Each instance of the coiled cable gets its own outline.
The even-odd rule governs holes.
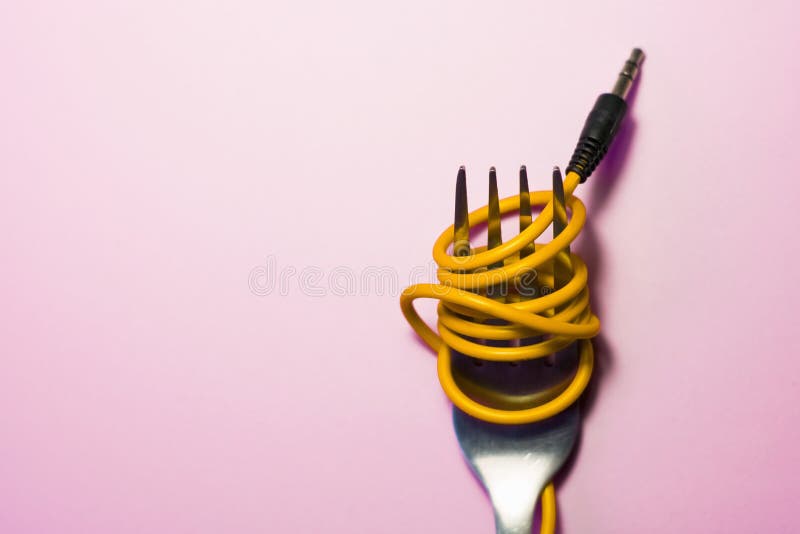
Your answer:
[[[572,193],[582,178],[575,172],[569,172],[564,183],[566,203],[572,214],[565,229],[550,242],[536,247],[536,251],[523,259],[518,258],[519,251],[534,241],[553,223],[552,193],[548,191],[537,191],[531,194],[531,204],[543,209],[526,230],[498,247],[466,257],[454,257],[447,252],[453,241],[454,227],[448,227],[434,243],[433,256],[438,266],[438,284],[421,283],[410,286],[401,294],[400,305],[405,317],[418,334],[438,355],[438,375],[442,387],[453,404],[466,413],[481,420],[501,424],[527,424],[551,417],[569,407],[585,389],[590,379],[593,365],[593,350],[588,340],[599,332],[600,324],[589,308],[588,273],[585,263],[574,252],[568,255],[572,276],[565,286],[539,298],[518,302],[500,302],[474,292],[500,280],[514,282],[531,271],[546,272],[544,266],[558,256],[564,257],[570,244],[578,235],[586,220],[585,205]],[[451,370],[451,349],[478,359],[509,362],[545,357],[566,347],[579,339],[579,367],[570,385],[555,398],[542,405],[522,410],[503,410],[480,404],[463,393],[456,383]],[[437,333],[428,326],[415,310],[413,301],[420,298],[439,299]],[[465,338],[505,340],[543,335],[551,337],[536,344],[516,347],[495,347],[473,342]],[[469,226],[473,227],[487,221],[489,207],[485,206],[469,214]],[[500,201],[500,212],[504,214],[519,210],[519,194]],[[500,319],[509,323],[504,325],[487,324],[486,319]],[[481,270],[500,262],[504,266],[487,272]],[[561,310],[549,317],[548,310]],[[470,274],[458,271],[477,271]],[[465,320],[464,315],[476,321]]]

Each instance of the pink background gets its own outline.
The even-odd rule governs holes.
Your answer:
[[[798,10],[794,2],[586,2],[399,2],[53,2],[30,0],[0,6],[0,251],[0,533],[182,533],[349,532],[482,534],[492,532],[491,508],[459,456],[432,354],[417,341],[398,311],[398,288],[370,289],[359,278],[367,267],[392,267],[402,287],[419,268],[429,269],[432,240],[451,222],[456,166],[467,164],[472,207],[485,202],[486,170],[496,164],[503,196],[514,193],[517,166],[526,163],[537,188],[547,187],[550,166],[565,164],[593,98],[610,87],[632,45],[649,53],[628,124],[608,163],[580,189],[592,219],[578,247],[590,265],[596,310],[603,322],[598,375],[575,464],[558,485],[563,533],[790,533],[800,531],[798,337],[798,137],[800,80]],[[270,262],[276,271],[321,274],[260,296],[249,279]],[[336,289],[349,271],[357,278],[354,292]]]

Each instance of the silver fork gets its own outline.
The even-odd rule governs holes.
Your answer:
[[[525,425],[498,425],[476,419],[453,407],[453,421],[458,442],[469,465],[488,493],[494,509],[496,532],[500,534],[530,534],[536,504],[544,488],[568,457],[576,441],[580,421],[578,407],[574,405],[559,414],[543,421]],[[453,374],[460,388],[476,401],[500,409],[525,409],[548,401],[571,381],[577,369],[578,357],[572,346],[551,357],[511,363],[483,361],[453,352],[452,364]],[[456,255],[464,256],[470,253],[465,174],[462,167],[457,180],[455,226]],[[492,167],[490,174],[488,249],[501,245],[499,203],[495,171]],[[554,236],[558,235],[566,224],[565,200],[561,174],[557,167],[553,172]],[[524,230],[532,220],[526,170],[524,166],[520,169],[520,231]],[[554,265],[554,289],[558,289],[569,280],[570,273],[565,265],[557,261]],[[487,288],[487,297],[505,300],[504,289]],[[543,288],[528,286],[520,294],[542,293]],[[522,258],[535,251],[532,245],[521,250]],[[518,340],[522,344],[538,340]]]

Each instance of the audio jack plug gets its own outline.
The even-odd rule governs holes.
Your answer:
[[[576,172],[581,178],[581,183],[585,182],[605,155],[627,110],[627,104],[626,99],[635,80],[645,56],[644,52],[638,48],[634,48],[629,58],[624,65],[611,92],[602,94],[598,97],[593,108],[587,117],[578,142],[568,165],[567,172]]]

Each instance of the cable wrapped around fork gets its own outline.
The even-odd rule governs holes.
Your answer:
[[[465,257],[454,257],[446,252],[453,240],[453,226],[441,234],[434,245],[433,256],[439,267],[437,274],[438,284],[418,284],[408,287],[401,295],[400,304],[405,317],[414,329],[439,356],[438,371],[441,384],[448,397],[461,410],[481,420],[499,424],[522,424],[535,422],[553,416],[570,406],[580,395],[588,383],[593,368],[593,350],[589,340],[599,332],[599,321],[589,307],[588,274],[586,266],[579,256],[567,253],[566,249],[581,231],[586,219],[585,205],[572,193],[580,181],[578,173],[569,172],[564,183],[567,204],[572,214],[565,229],[549,243],[537,244],[535,253],[520,260],[519,251],[538,237],[551,225],[553,218],[552,192],[539,190],[531,194],[531,203],[543,209],[527,229],[498,247]],[[450,366],[452,349],[471,357],[494,361],[517,361],[544,357],[563,349],[578,339],[580,359],[577,372],[570,385],[556,398],[540,406],[521,410],[503,410],[482,405],[467,397],[456,385]],[[570,263],[572,276],[566,285],[545,296],[526,301],[503,303],[475,293],[501,280],[514,282],[534,270],[546,277],[544,266],[557,257]],[[413,301],[419,298],[439,299],[437,333],[428,327],[413,307]],[[472,342],[464,337],[498,340],[525,338],[548,334],[547,339],[532,345],[516,347],[494,347]],[[519,195],[502,199],[500,206],[501,213],[505,214],[519,210]],[[485,206],[469,214],[470,227],[486,222],[489,209]],[[506,321],[507,325],[482,324],[462,319],[464,315],[478,320],[499,319]],[[504,263],[502,268],[468,274],[459,271],[478,271],[498,262]],[[548,310],[559,309],[555,315],[549,316]]]
[[[600,324],[589,305],[588,272],[585,263],[576,255],[568,252],[570,243],[578,236],[586,220],[586,207],[573,193],[582,178],[571,170],[564,181],[566,200],[571,216],[562,232],[546,244],[536,244],[535,252],[520,260],[520,251],[539,237],[553,222],[552,191],[537,191],[531,194],[531,205],[543,208],[529,227],[501,245],[469,256],[457,257],[447,253],[454,238],[454,226],[448,227],[434,243],[433,256],[438,266],[438,284],[416,284],[405,289],[400,298],[401,310],[411,326],[438,355],[438,375],[442,388],[455,406],[473,417],[495,424],[526,424],[552,417],[572,405],[586,388],[592,374],[594,357],[590,339],[599,332]],[[571,383],[556,397],[543,404],[528,409],[506,410],[486,406],[468,397],[457,385],[451,370],[451,349],[474,358],[495,361],[517,361],[545,357],[566,347],[576,341],[579,349],[578,369]],[[533,271],[545,279],[553,275],[545,273],[554,261],[567,262],[572,276],[565,285],[544,296],[519,302],[500,302],[477,293],[499,282],[514,283]],[[438,333],[431,329],[416,312],[412,302],[420,298],[438,299]],[[555,493],[551,482],[542,494],[542,532],[552,532],[555,524]],[[505,340],[530,338],[545,335],[541,342],[517,347],[499,347],[475,343],[466,338]],[[502,215],[520,210],[520,195],[501,199],[500,210]],[[469,213],[469,227],[474,227],[488,220],[488,206]],[[500,264],[504,267],[486,270],[488,266]]]

